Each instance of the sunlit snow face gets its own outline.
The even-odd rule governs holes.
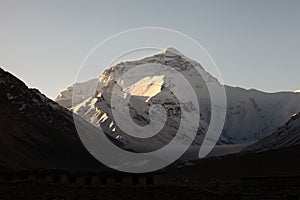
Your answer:
[[[225,121],[227,100],[224,86],[203,69],[211,69],[215,72],[219,72],[213,61],[204,48],[188,36],[173,30],[162,28],[147,27],[130,30],[117,34],[95,47],[88,55],[82,65],[77,80],[81,77],[87,77],[86,72],[95,70],[87,70],[86,67],[99,67],[91,64],[86,60],[94,58],[99,59],[105,54],[107,48],[111,47],[113,43],[120,44],[130,44],[129,46],[117,45],[121,48],[110,58],[109,67],[125,56],[140,51],[146,51],[150,49],[162,50],[164,46],[180,46],[180,49],[194,48],[199,53],[201,62],[204,66],[186,57],[173,48],[169,48],[158,54],[149,57],[145,57],[140,60],[123,61],[107,70],[112,76],[105,74],[98,81],[85,92],[78,84],[74,86],[72,97],[72,107],[78,106],[77,99],[82,101],[80,105],[92,105],[87,107],[92,114],[92,118],[88,117],[92,121],[101,119],[101,113],[107,112],[113,124],[109,122],[107,130],[104,123],[100,123],[99,129],[89,129],[81,124],[81,118],[74,116],[75,124],[81,140],[89,152],[97,159],[104,164],[119,171],[134,173],[143,173],[161,169],[169,165],[178,159],[189,149],[200,129],[205,127],[206,133],[202,135],[197,153],[199,158],[205,157],[216,144],[221,134]],[[200,120],[200,109],[201,101],[208,102],[207,106],[210,110],[208,118],[209,124]],[[106,137],[106,130],[117,140],[122,142],[127,149],[120,148]],[[157,141],[162,138],[165,145],[150,151],[144,151],[146,144],[157,146]],[[89,104],[89,99],[85,98],[87,93],[98,100],[93,104]],[[134,35],[137,41],[128,42]],[[157,40],[156,35],[164,40]],[[135,151],[126,151],[131,148]],[[142,146],[142,151],[138,150]]]
[[[300,93],[300,89],[295,91],[296,93]]]

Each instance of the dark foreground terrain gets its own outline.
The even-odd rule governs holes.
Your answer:
[[[30,200],[34,199],[51,200],[82,200],[93,199],[97,200],[122,199],[126,200],[135,199],[143,199],[147,200],[160,199],[179,199],[177,200],[186,199],[218,199],[219,195],[211,193],[199,191],[197,188],[183,187],[154,187],[138,188],[128,187],[130,188],[114,187],[97,188],[89,187],[71,187],[59,185],[42,185],[34,184],[26,183],[28,184],[4,185],[0,184],[0,199],[11,200],[19,199]]]
[[[192,163],[183,163],[174,165],[162,171],[148,174],[126,174],[110,171],[102,171],[90,173],[84,172],[70,172],[62,170],[52,170],[11,171],[1,172],[0,177],[0,199],[6,200],[17,199],[43,199],[51,200],[80,199],[84,200],[109,199],[147,199],[162,199],[166,200],[170,199],[215,199],[268,200],[300,200],[300,170],[299,166],[300,156],[300,146],[287,147],[289,148],[257,153],[234,155],[226,156],[219,158],[211,158]]]

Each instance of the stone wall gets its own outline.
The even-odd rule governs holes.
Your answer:
[[[166,185],[167,183],[161,174],[126,174],[94,173],[90,173],[86,174],[82,173],[71,173],[64,171],[57,171],[53,170],[51,171],[29,172],[12,172],[4,173],[0,174],[0,183],[15,183],[27,181],[28,182],[33,182],[43,184],[62,184],[76,186],[89,186],[93,187],[110,186],[146,186],[153,186]]]

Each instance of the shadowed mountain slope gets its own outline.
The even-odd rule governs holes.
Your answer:
[[[50,168],[56,168],[72,170],[99,170],[103,167],[85,148],[81,142],[75,128],[72,113],[51,100],[47,98],[36,89],[30,89],[21,81],[9,73],[0,68],[0,161],[0,165],[2,169],[27,169]]]

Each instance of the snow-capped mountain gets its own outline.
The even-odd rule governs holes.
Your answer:
[[[93,86],[97,83],[98,79],[93,79],[83,83],[79,83],[73,84],[74,85],[68,87],[63,91],[59,94],[55,101],[66,108],[71,108],[72,106],[72,98],[73,88],[75,87],[82,93],[82,97],[83,96],[89,97],[93,91]]]
[[[299,102],[300,95],[296,93],[290,92],[266,93],[255,90],[247,90],[239,88],[234,88],[227,86],[226,89],[228,102],[226,122],[221,138],[221,140],[235,143],[236,142],[241,143],[245,141],[256,141],[269,135],[286,122],[293,115],[298,112],[300,107]]]
[[[290,146],[299,145],[300,145],[300,113],[298,113],[293,116],[289,121],[279,128],[273,133],[269,136],[248,147],[243,151],[245,152],[258,152],[270,150],[278,149]]]
[[[134,68],[143,64],[162,64],[170,67],[181,73],[189,82],[196,93],[198,99],[200,111],[200,119],[198,133],[195,141],[195,145],[201,142],[207,130],[210,121],[211,109],[211,102],[209,92],[205,82],[217,88],[222,86],[217,79],[203,69],[199,63],[188,58],[172,47],[163,52],[140,60],[122,62],[106,70],[96,79],[82,83],[76,83],[60,93],[56,100],[62,105],[69,108],[89,122],[96,126],[101,126],[103,129],[114,137],[128,143],[136,142],[136,139],[126,136],[114,121],[111,110],[111,97],[112,89],[117,85],[123,95],[131,97],[130,105],[132,119],[138,124],[144,124],[149,122],[148,113],[149,106],[156,103],[162,104],[167,110],[170,119],[159,136],[151,137],[149,143],[159,146],[167,143],[175,135],[171,134],[179,127],[176,127],[178,112],[181,112],[175,99],[167,88],[172,86],[168,84],[162,72],[158,71],[155,74],[147,75],[147,70],[143,73],[144,75],[131,73],[127,78],[131,80],[130,84],[122,85],[122,77],[125,73]],[[236,144],[256,141],[269,135],[282,125],[295,113],[300,112],[300,94],[292,92],[270,93],[266,93],[255,90],[247,90],[240,88],[225,86],[227,98],[227,113],[225,125],[219,143]],[[95,91],[95,86],[91,87],[90,83],[99,82]],[[201,71],[201,75],[195,69],[196,66]],[[74,101],[71,108],[72,97]],[[182,91],[187,90],[183,86]],[[189,115],[192,119],[193,114]],[[188,105],[185,106],[191,110]]]

